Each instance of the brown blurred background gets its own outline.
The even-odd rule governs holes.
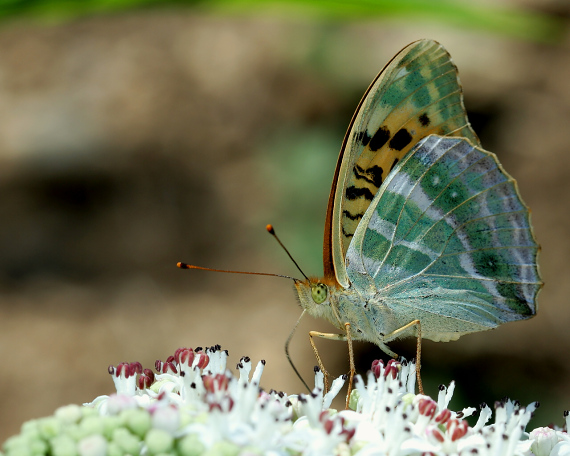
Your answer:
[[[435,38],[447,47],[459,68],[470,118],[485,147],[498,154],[507,171],[517,179],[542,247],[540,265],[546,285],[539,298],[539,315],[530,321],[508,324],[495,331],[466,336],[451,344],[423,342],[423,373],[427,393],[436,396],[438,384],[457,380],[452,409],[511,397],[525,404],[537,400],[543,403],[531,425],[562,424],[562,411],[570,408],[568,349],[570,345],[570,263],[570,35],[568,31],[570,8],[566,2],[532,0],[500,3],[522,16],[520,28],[488,24],[497,18],[494,2],[471,20],[456,20],[445,11],[346,15],[293,9],[219,8],[179,4],[165,8],[126,9],[116,12],[42,15],[32,10],[3,18],[0,24],[0,363],[0,442],[17,431],[23,421],[51,414],[58,405],[86,402],[115,390],[106,370],[109,364],[138,360],[148,367],[172,354],[177,347],[220,344],[230,351],[230,368],[244,355],[267,360],[262,386],[292,393],[304,391],[283,354],[283,345],[300,312],[291,283],[284,279],[177,270],[176,261],[229,269],[300,275],[264,227],[271,222],[307,274],[321,275],[322,232],[329,188],[343,134],[362,93],[387,60],[411,40]],[[311,385],[314,360],[307,336],[308,329],[331,330],[329,325],[306,318],[293,341],[292,355]],[[320,340],[324,361],[337,376],[347,369],[346,345]],[[372,359],[385,356],[375,345],[358,344],[359,372],[364,373]],[[413,358],[415,341],[390,344],[399,353]]]

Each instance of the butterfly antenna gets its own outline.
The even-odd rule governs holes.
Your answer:
[[[295,278],[289,276],[278,274],[269,273],[253,272],[242,271],[224,270],[204,267],[193,265],[187,264],[182,262],[178,262],[177,267],[181,269],[195,269],[209,271],[227,273],[241,274],[258,275],[280,277],[287,278],[298,282],[299,280]]]
[[[276,234],[274,229],[272,225],[268,224],[266,227],[266,229],[277,241],[286,253],[306,280],[308,281],[309,279],[303,272],[298,264]]]

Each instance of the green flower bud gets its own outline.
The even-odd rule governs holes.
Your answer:
[[[47,442],[38,438],[39,439],[31,439],[30,444],[29,442],[29,447],[33,456],[43,456],[47,454],[49,450],[49,446]]]
[[[360,397],[358,390],[354,389],[352,389],[349,401],[348,406],[350,409],[355,411],[357,408],[358,401]]]
[[[107,442],[103,436],[99,435],[90,435],[90,436],[83,438],[77,445],[80,456],[105,456],[107,447]]]
[[[107,449],[107,456],[122,456],[125,454],[124,453],[120,447],[114,442],[108,442]]]
[[[151,419],[150,415],[147,410],[137,409],[130,409],[132,410],[127,410],[121,413],[121,418],[124,422],[127,428],[134,433],[140,437],[143,438],[151,426]]]
[[[31,456],[32,454],[30,444],[30,440],[25,436],[21,435],[17,435],[11,437],[7,439],[3,446],[7,456]]]
[[[44,439],[49,440],[54,437],[60,434],[63,426],[61,421],[54,417],[46,417],[38,420],[38,427],[40,434]]]
[[[214,444],[209,450],[203,453],[204,456],[238,456],[240,452],[240,447],[230,442],[224,441],[219,441]]]
[[[112,439],[119,447],[123,452],[134,455],[138,455],[140,451],[141,445],[141,441],[134,435],[130,433],[127,429],[123,428],[117,428],[113,433],[113,437]]]
[[[79,424],[79,427],[82,434],[82,438],[91,435],[102,435],[104,432],[104,423],[103,418],[97,415],[95,416],[88,416],[83,418]]]
[[[151,454],[155,454],[167,452],[172,448],[173,444],[173,438],[168,432],[158,429],[151,429],[147,434],[145,438],[145,442],[147,445],[148,450]]]
[[[197,456],[202,455],[205,449],[198,435],[194,434],[189,434],[191,435],[187,435],[177,442],[177,450],[181,456]]]
[[[22,424],[21,429],[21,434],[24,435],[29,438],[41,438],[40,433],[39,425],[38,424],[38,420],[31,420]]]
[[[121,427],[121,419],[117,416],[105,416],[101,418],[103,428],[102,435],[108,440],[113,440],[113,434],[115,430]]]
[[[55,411],[54,416],[59,419],[62,423],[66,424],[70,424],[77,423],[82,417],[82,407],[74,404],[60,407]]]
[[[90,416],[98,416],[100,415],[98,410],[94,408],[90,407],[83,406],[81,409],[82,415],[84,418]]]
[[[74,456],[78,455],[76,441],[69,436],[65,434],[61,434],[56,436],[52,438],[50,442],[53,456]]]

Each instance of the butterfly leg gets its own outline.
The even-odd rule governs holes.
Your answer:
[[[397,329],[391,333],[386,335],[384,339],[385,342],[395,339],[404,331],[416,325],[417,331],[416,361],[416,376],[418,384],[419,393],[424,395],[423,387],[420,374],[421,366],[421,325],[419,320],[415,320]]]
[[[346,401],[346,405],[345,407],[348,411],[349,407],[350,396],[352,390],[353,380],[355,373],[355,368],[353,348],[352,341],[350,333],[350,323],[345,323],[346,335],[347,344],[348,344],[349,357],[350,375],[349,380]]]
[[[348,410],[350,395],[352,388],[352,384],[355,372],[355,367],[352,340],[350,334],[350,323],[345,323],[346,334],[323,333],[315,331],[310,331],[309,334],[312,347],[319,366],[325,377],[325,391],[329,391],[329,373],[325,369],[313,339],[313,337],[318,337],[330,340],[346,341],[348,345],[349,357],[350,373],[346,403],[346,407]]]
[[[323,372],[324,376],[325,386],[325,394],[329,389],[329,373],[325,368],[313,339],[313,337],[318,337],[327,339],[332,340],[344,340],[338,337],[342,337],[342,334],[335,334],[323,333],[316,331],[310,331],[309,336],[310,342],[318,364],[319,368]]]

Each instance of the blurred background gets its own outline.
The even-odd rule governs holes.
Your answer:
[[[87,402],[114,391],[106,366],[124,361],[138,361],[149,368],[179,347],[220,345],[230,351],[230,368],[244,355],[267,360],[262,386],[292,393],[304,391],[283,354],[283,345],[301,311],[290,281],[285,279],[178,270],[177,261],[218,268],[300,275],[264,227],[270,222],[308,275],[322,275],[322,233],[329,189],[341,142],[354,110],[369,83],[392,56],[411,41],[431,37],[445,45],[458,65],[470,118],[486,149],[496,152],[507,171],[517,179],[541,245],[540,265],[546,285],[540,296],[538,317],[447,343],[423,342],[423,375],[426,392],[435,397],[439,384],[457,380],[452,409],[493,402],[507,396],[525,403],[541,401],[532,426],[562,423],[562,411],[570,408],[568,349],[570,345],[570,262],[570,152],[570,6],[566,0],[512,0],[482,2],[397,0],[339,2],[263,1],[98,1],[14,0],[0,5],[0,363],[0,441],[17,432],[23,421],[51,414],[58,405]],[[309,330],[332,331],[328,324],[306,318],[292,342],[292,355],[310,385],[315,361],[306,335]],[[318,340],[325,363],[336,376],[348,370],[346,344]],[[360,374],[366,372],[372,359],[386,356],[372,344],[357,344]],[[390,344],[395,351],[409,358],[415,357],[415,340]]]

